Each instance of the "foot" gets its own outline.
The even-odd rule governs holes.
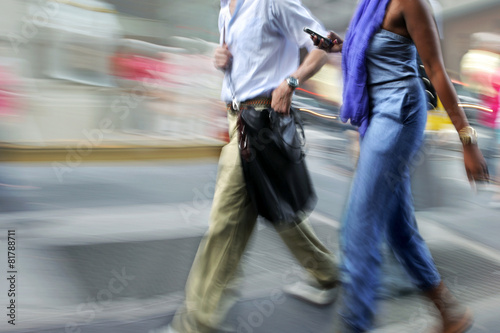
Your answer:
[[[314,281],[300,281],[294,284],[286,286],[282,289],[287,293],[296,297],[318,305],[327,305],[333,303],[336,299],[338,295],[339,288],[335,286],[331,288],[324,288],[318,283]]]
[[[441,316],[441,324],[430,331],[433,333],[463,333],[467,331],[471,328],[473,321],[473,316],[471,310],[458,302],[458,301],[451,293],[441,281],[440,285],[433,289],[428,291],[426,294],[434,303],[438,309]]]
[[[433,328],[429,333],[463,333],[468,331],[472,327],[473,321],[473,316],[471,310],[468,308],[466,308],[464,313],[457,317],[453,318],[449,318],[439,325]]]

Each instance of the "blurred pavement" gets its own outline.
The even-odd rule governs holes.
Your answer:
[[[18,324],[14,330],[2,323],[0,332],[144,332],[169,321],[182,299],[184,283],[200,240],[207,228],[216,170],[216,159],[195,162],[182,160],[176,162],[86,163],[72,169],[61,178],[52,165],[37,163],[11,163],[0,166],[0,175],[3,185],[0,189],[0,230],[16,229],[18,241],[19,287],[18,308]],[[438,205],[417,211],[420,228],[448,285],[460,299],[472,306],[476,314],[476,324],[472,332],[495,332],[500,323],[497,313],[500,302],[500,256],[498,210],[487,205],[488,192],[472,193],[461,169],[459,154],[451,154],[435,162],[442,168],[434,168],[444,200]],[[333,306],[316,307],[280,293],[282,287],[303,277],[304,273],[289,254],[272,228],[261,222],[242,261],[243,275],[240,300],[227,319],[241,332],[270,332],[325,333],[331,331]],[[339,222],[352,173],[348,166],[348,160],[340,154],[319,151],[316,145],[328,139],[328,134],[309,131],[308,165],[320,199],[311,220],[320,237],[330,249],[336,252]],[[397,276],[386,275],[376,332],[421,332],[433,322],[428,305],[414,290],[407,290],[408,282],[400,271],[386,263],[383,271],[390,271]],[[1,281],[0,288],[6,290],[6,281]]]

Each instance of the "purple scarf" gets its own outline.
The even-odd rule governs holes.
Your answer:
[[[343,89],[343,104],[341,110],[341,121],[346,122],[350,119],[352,125],[359,126],[360,136],[364,135],[369,123],[369,101],[367,89],[367,74],[365,60],[365,54],[368,47],[373,36],[380,28],[386,13],[387,6],[390,0],[362,0],[359,4],[347,31],[342,51],[342,64],[344,84]]]

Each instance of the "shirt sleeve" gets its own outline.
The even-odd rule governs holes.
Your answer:
[[[224,20],[223,10],[222,7],[219,13],[218,23],[219,35],[219,44],[222,45],[224,41],[223,38],[224,38],[223,33],[224,35],[223,28],[225,23]]]
[[[302,30],[305,26],[326,37],[327,31],[323,26],[311,13],[308,9],[304,7],[300,0],[271,0],[271,13],[276,25],[281,31],[285,37],[295,43],[301,48],[305,47],[310,52],[315,47],[309,35]]]

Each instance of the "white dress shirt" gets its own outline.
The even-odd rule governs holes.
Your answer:
[[[219,19],[220,43],[226,43],[233,57],[231,66],[225,73],[221,95],[221,99],[226,102],[230,102],[234,98],[238,101],[244,101],[260,96],[270,96],[273,90],[298,68],[300,59],[299,50],[304,47],[310,51],[315,47],[308,34],[304,33],[302,28],[307,27],[325,36],[328,34],[325,29],[302,4],[299,0],[238,0],[233,16],[231,16],[229,6],[230,0],[221,0],[221,8]]]

